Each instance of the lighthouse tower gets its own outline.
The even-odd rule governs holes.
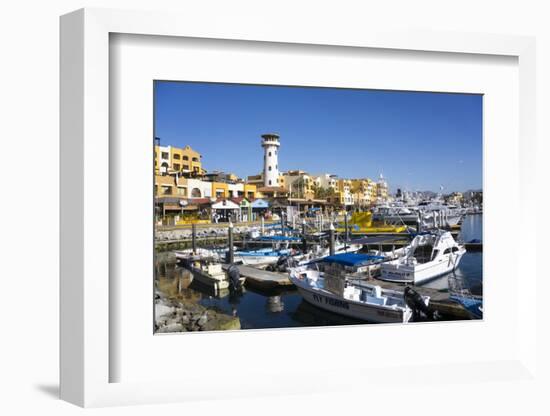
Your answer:
[[[268,187],[273,186],[278,186],[278,179],[279,175],[278,164],[278,149],[280,145],[279,139],[279,135],[271,133],[267,134],[263,134],[261,144],[264,149],[264,169],[263,173],[264,181],[264,186]]]

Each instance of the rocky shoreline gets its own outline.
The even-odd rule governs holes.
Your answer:
[[[171,333],[205,331],[230,330],[241,330],[240,319],[217,310],[209,309],[199,304],[197,299],[189,299],[183,296],[180,290],[182,283],[175,279],[165,279],[155,281],[155,333]]]
[[[155,303],[155,313],[156,317],[155,328],[155,333],[172,333],[202,331],[231,330],[236,330],[241,329],[239,318],[208,309],[200,305],[184,302],[172,301],[157,299]]]

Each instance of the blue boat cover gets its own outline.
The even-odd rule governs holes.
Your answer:
[[[358,266],[377,260],[382,260],[386,257],[366,254],[354,253],[342,253],[334,255],[325,257],[322,260],[323,262],[327,262],[340,264],[346,266]]]
[[[258,240],[271,241],[300,241],[301,239],[300,237],[282,236],[276,235],[274,236],[262,236],[257,238]]]

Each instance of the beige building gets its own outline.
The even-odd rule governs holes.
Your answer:
[[[189,146],[182,148],[171,146],[161,146],[155,145],[154,151],[155,167],[155,173],[163,175],[180,172],[185,173],[193,173],[199,175],[205,173],[205,171],[202,166],[201,154],[196,151]]]

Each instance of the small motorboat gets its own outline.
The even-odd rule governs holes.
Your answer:
[[[218,258],[212,257],[207,257],[202,254],[182,254],[181,252],[175,254],[179,262],[192,273],[194,280],[208,287],[213,289],[216,293],[222,290],[230,288],[232,280],[226,271],[224,271]],[[235,285],[240,287],[244,284],[245,278],[238,276],[232,279],[239,282]]]
[[[482,298],[469,295],[452,294],[449,299],[454,301],[460,304],[468,313],[471,319],[483,319],[483,302]]]

